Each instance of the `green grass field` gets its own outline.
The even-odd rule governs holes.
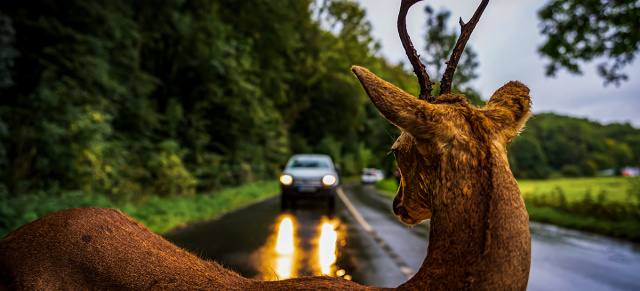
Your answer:
[[[581,200],[589,190],[594,197],[605,190],[607,201],[616,202],[627,202],[628,190],[631,185],[628,178],[622,177],[591,177],[589,178],[568,178],[540,180],[517,180],[521,192],[524,197],[530,196],[532,197],[553,192],[556,188],[560,187],[566,196],[567,201],[571,202]]]
[[[640,241],[640,191],[640,178],[612,177],[593,177],[591,178],[571,178],[540,180],[519,180],[518,184],[524,199],[531,221],[537,221],[626,239],[634,241]],[[384,196],[393,197],[397,191],[397,184],[395,179],[387,179],[376,183],[376,187]],[[629,196],[629,192],[636,193]]]
[[[589,178],[568,178],[540,180],[517,180],[522,196],[528,196],[533,197],[554,192],[558,187],[561,188],[569,202],[582,200],[589,190],[594,197],[605,190],[607,201],[614,202],[626,202],[628,196],[627,192],[631,186],[629,182],[630,178],[620,177],[593,177]],[[378,182],[375,187],[388,193],[395,195],[398,186],[395,179],[390,178]]]

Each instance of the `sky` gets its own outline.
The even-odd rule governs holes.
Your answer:
[[[604,80],[597,75],[595,68],[599,61],[586,64],[581,63],[583,75],[571,75],[563,69],[554,77],[546,77],[544,71],[548,61],[538,54],[537,49],[546,39],[540,33],[537,12],[549,2],[544,0],[493,0],[488,5],[467,44],[477,52],[480,65],[476,70],[479,76],[470,86],[479,91],[483,99],[487,100],[498,88],[512,80],[521,81],[529,87],[533,105],[532,113],[550,112],[593,120],[605,124],[615,122],[623,123],[628,122],[640,129],[640,62],[636,61],[624,69],[629,78],[618,86],[612,85],[604,86]],[[373,36],[381,45],[381,53],[391,64],[402,62],[412,71],[398,36],[396,22],[401,0],[353,0],[367,11],[367,19],[372,24]],[[423,9],[430,4],[436,11],[445,8],[451,11],[449,27],[459,29],[457,21],[461,17],[467,23],[481,1],[477,0],[431,0],[416,3],[410,9],[407,18],[407,28],[418,54],[424,53],[426,26],[426,15]],[[430,76],[438,81],[441,76]]]

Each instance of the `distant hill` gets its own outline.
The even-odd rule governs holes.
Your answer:
[[[583,118],[578,118],[550,113],[538,113],[529,120],[525,129],[508,147],[509,158],[512,170],[518,178],[546,178],[553,174],[567,176],[595,176],[599,170],[612,169],[617,173],[625,166],[640,166],[640,130],[627,123],[623,124],[615,123],[605,125]]]

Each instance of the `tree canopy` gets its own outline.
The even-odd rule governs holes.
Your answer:
[[[509,159],[512,171],[517,178],[546,178],[553,174],[564,175],[563,171],[570,169],[578,171],[569,176],[595,176],[600,170],[613,169],[619,173],[621,169],[627,166],[640,166],[640,130],[633,127],[629,124],[615,124],[604,125],[584,119],[565,116],[549,113],[541,113],[536,115],[528,121],[525,131],[508,146]]]
[[[178,196],[191,195],[197,191],[242,183],[276,176],[291,153],[320,152],[331,154],[347,174],[357,174],[362,167],[390,164],[384,153],[393,140],[386,138],[381,142],[371,137],[399,134],[375,110],[349,68],[354,64],[366,66],[411,92],[416,90],[411,74],[379,57],[363,10],[351,1],[325,1],[322,7],[314,7],[312,1],[285,0],[213,1],[121,1],[66,0],[58,1],[1,2],[0,12],[0,191],[16,197],[39,191],[80,190],[90,193],[103,193],[115,200],[132,201],[148,195]],[[314,8],[326,11],[321,19],[313,19]],[[322,28],[325,22],[335,27],[332,32]]]
[[[541,23],[541,33],[547,37],[546,41],[539,49],[539,53],[550,61],[546,66],[546,74],[553,77],[559,69],[563,68],[574,74],[582,74],[581,62],[600,61],[597,67],[598,73],[604,80],[605,85],[613,83],[619,85],[621,81],[629,79],[623,69],[634,60],[635,56],[639,49],[640,41],[640,2],[633,0],[594,0],[590,1],[572,0],[553,0],[538,13]]]
[[[0,200],[31,195],[60,195],[65,191],[97,193],[115,201],[134,203],[152,195],[172,197],[192,195],[196,192],[276,177],[290,154],[312,152],[330,154],[347,175],[356,175],[365,166],[394,170],[394,158],[385,155],[400,131],[382,118],[350,70],[353,64],[365,66],[416,97],[419,91],[415,76],[400,64],[392,65],[380,56],[364,11],[356,3],[344,0],[322,1],[301,0],[189,1],[180,0],[136,1],[61,0],[57,1],[0,1]],[[556,170],[567,164],[581,165],[586,161],[599,169],[638,162],[640,141],[636,130],[624,125],[610,126],[607,135],[580,125],[586,122],[561,122],[577,128],[562,129],[540,117],[539,126],[532,123],[531,138],[514,146],[515,164],[521,173],[527,173],[533,159],[548,161],[529,176],[543,176],[546,169]],[[465,93],[476,105],[483,102],[471,88],[454,88],[453,93]],[[585,140],[574,134],[581,131],[587,136],[602,136],[605,141]],[[450,32],[443,28],[439,35],[448,40]],[[560,149],[571,150],[571,155],[563,154]]]

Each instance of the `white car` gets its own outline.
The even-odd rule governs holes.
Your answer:
[[[332,159],[328,155],[312,154],[293,155],[289,160],[280,178],[281,192],[281,209],[287,209],[290,203],[295,208],[295,201],[300,198],[310,198],[328,200],[329,208],[333,210],[334,206],[336,193],[336,188],[339,182],[339,178]]]
[[[377,169],[371,168],[364,168],[362,172],[361,181],[363,184],[367,184],[374,183],[383,179],[384,179],[384,175],[382,171]]]

